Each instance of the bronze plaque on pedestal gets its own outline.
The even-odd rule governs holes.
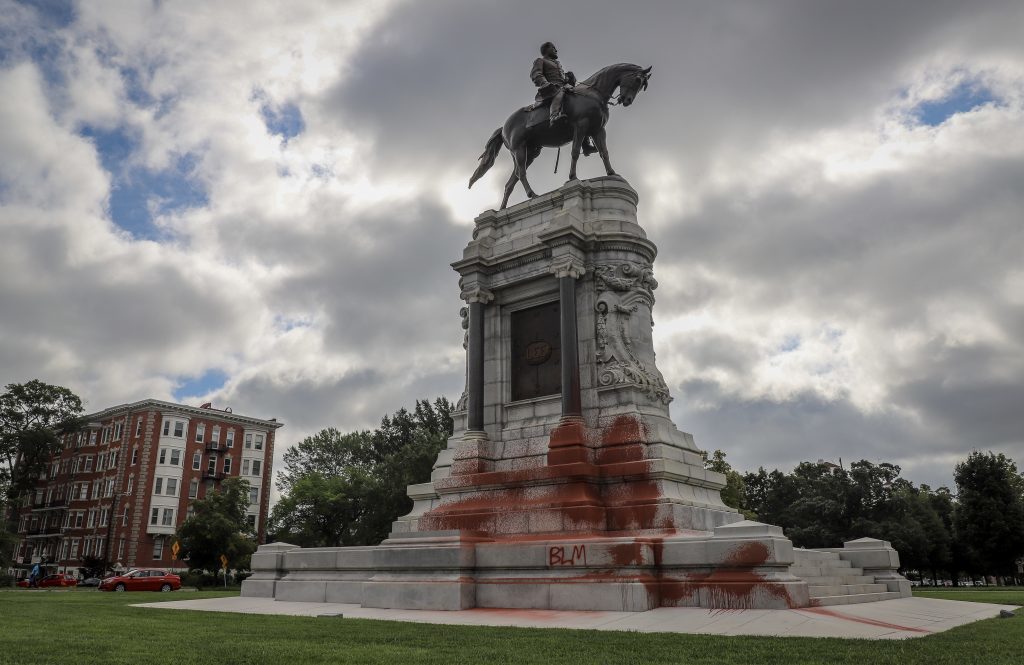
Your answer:
[[[559,305],[557,301],[511,313],[511,400],[516,401],[561,393],[561,369]]]

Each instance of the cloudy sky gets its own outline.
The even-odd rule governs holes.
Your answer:
[[[973,449],[1004,451],[1024,461],[1024,3],[1004,2],[877,1],[571,2],[452,1],[0,2],[0,383],[38,379],[69,386],[94,410],[147,397],[202,403],[285,421],[280,443],[290,444],[324,427],[363,428],[418,397],[459,396],[463,370],[457,277],[447,264],[459,257],[477,213],[496,204],[511,165],[507,153],[471,192],[464,187],[485,141],[511,110],[533,99],[528,72],[540,42],[555,40],[565,66],[583,77],[614,61],[654,66],[650,89],[629,109],[614,109],[608,135],[613,164],[641,194],[641,221],[659,247],[655,341],[659,364],[673,391],[672,418],[704,447],[723,449],[741,470],[821,459],[896,461],[914,481],[949,485],[954,463]],[[561,185],[548,150],[530,173],[538,192]],[[582,178],[601,174],[596,156],[581,164]]]

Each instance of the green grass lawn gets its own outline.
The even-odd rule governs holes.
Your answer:
[[[108,594],[85,590],[67,591],[0,591],[0,664],[148,664],[189,665],[194,663],[299,665],[309,663],[539,663],[554,665],[581,663],[734,663],[783,664],[822,663],[959,665],[977,663],[1021,663],[1024,650],[1024,617],[986,620],[924,638],[899,641],[875,641],[799,638],[729,637],[432,625],[347,619],[268,616],[162,610],[129,607],[132,603],[193,599],[233,595],[225,592]],[[924,591],[918,595],[1009,604],[1024,604],[1024,590],[971,590]]]

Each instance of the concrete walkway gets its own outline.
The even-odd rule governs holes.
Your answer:
[[[899,639],[924,636],[997,615],[1001,609],[1015,609],[1009,606],[923,598],[905,598],[855,605],[787,610],[711,610],[696,608],[660,608],[645,612],[602,612],[500,609],[474,609],[458,611],[405,610],[364,608],[359,605],[303,602],[285,602],[262,598],[232,597],[139,604],[134,607],[298,616],[369,619],[459,625],[506,626],[705,634],[859,638],[864,639]]]

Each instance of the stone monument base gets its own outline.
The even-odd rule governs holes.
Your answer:
[[[500,540],[475,531],[417,532],[391,538],[377,547],[298,548],[281,542],[262,546],[252,558],[253,576],[243,582],[241,595],[289,601],[351,603],[376,608],[458,610],[476,607],[569,610],[644,611],[659,607],[699,607],[719,609],[789,609],[815,605],[810,593],[814,583],[791,573],[795,549],[779,527],[745,521],[715,528],[714,533],[698,532],[666,535],[609,537],[605,535],[542,536]],[[909,595],[909,584],[895,572],[899,560],[888,543],[863,539],[835,552],[870,558],[872,574],[890,586],[885,598]]]

